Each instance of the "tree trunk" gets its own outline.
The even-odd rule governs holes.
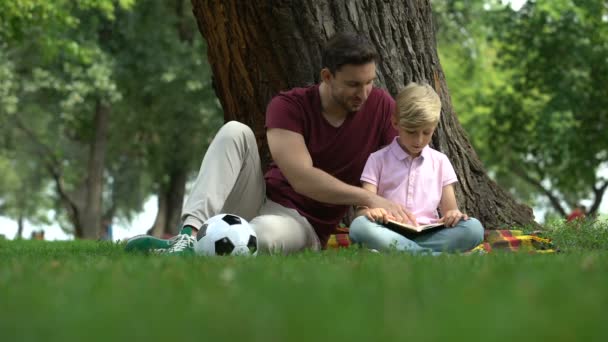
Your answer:
[[[174,170],[171,174],[168,195],[168,214],[167,212],[168,223],[165,227],[165,233],[169,235],[176,235],[179,231],[181,227],[179,227],[184,198],[187,175],[185,169],[180,169],[178,170]]]
[[[170,173],[168,184],[161,189],[158,194],[158,211],[153,227],[149,230],[149,234],[159,237],[166,235],[175,236],[181,227],[179,227],[180,219],[185,191],[186,180],[187,176],[185,170],[181,169],[175,169]]]
[[[24,219],[23,215],[20,214],[17,221],[18,227],[15,237],[16,240],[20,240],[23,238],[24,220]]]
[[[592,217],[596,216],[604,196],[604,194],[608,188],[608,181],[604,181],[601,185],[593,187],[593,191],[594,195],[593,203],[591,205],[588,209],[587,214]]]
[[[83,236],[77,236],[86,239],[98,239],[101,225],[102,209],[103,175],[105,164],[105,160],[108,135],[110,108],[99,100],[96,105],[94,120],[94,128],[95,130],[94,139],[91,143],[87,172],[86,193],[84,209],[81,216],[80,225],[80,230]]]
[[[162,236],[165,228],[164,228],[167,224],[167,213],[168,199],[166,195],[165,196],[165,191],[161,190],[158,194],[157,205],[157,214],[154,222],[151,228],[147,232],[147,234],[158,237]]]
[[[321,46],[335,32],[354,31],[369,37],[382,57],[378,64],[378,85],[387,89],[394,97],[408,81],[425,81],[431,84],[441,97],[443,106],[441,121],[433,140],[433,147],[447,154],[453,164],[460,181],[457,193],[460,210],[478,218],[490,229],[516,225],[534,224],[532,210],[528,207],[517,203],[512,196],[500,188],[487,175],[465,132],[460,125],[453,110],[444,75],[437,55],[430,0],[385,1],[373,0],[350,1],[346,0],[253,1],[226,0],[222,1],[204,0],[192,0],[194,12],[201,32],[207,42],[208,59],[213,70],[215,89],[224,109],[225,120],[238,120],[253,128],[257,136],[264,165],[270,158],[265,140],[264,119],[266,104],[278,91],[318,82],[321,58]]]
[[[16,115],[13,119],[17,127],[26,134],[36,147],[37,152],[43,162],[43,166],[52,177],[56,191],[59,197],[60,202],[64,207],[67,213],[68,218],[73,227],[75,237],[80,238],[83,236],[80,217],[81,212],[80,197],[77,199],[74,197],[85,191],[68,192],[65,187],[62,172],[62,164],[51,148],[43,143],[39,138],[25,123],[20,120]]]

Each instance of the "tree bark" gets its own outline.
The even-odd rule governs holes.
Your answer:
[[[278,91],[319,82],[322,43],[336,32],[353,31],[367,36],[375,45],[381,57],[378,66],[378,85],[385,88],[394,96],[409,81],[425,81],[432,85],[441,97],[443,106],[441,121],[432,142],[433,147],[448,155],[460,180],[457,195],[460,210],[480,219],[488,229],[534,224],[532,211],[529,207],[517,203],[511,195],[503,190],[489,178],[453,110],[444,75],[437,54],[430,0],[385,1],[377,0],[310,0],[286,1],[192,0],[194,12],[201,32],[207,43],[208,58],[213,70],[215,90],[223,106],[225,120],[238,120],[252,127],[257,136],[264,166],[270,159],[265,139],[264,120],[266,104]]]
[[[86,239],[98,239],[101,225],[102,209],[103,176],[107,146],[110,108],[99,100],[96,105],[94,120],[94,126],[95,132],[93,140],[91,144],[88,164],[87,169],[86,196],[84,208],[79,225],[83,236],[76,236]],[[77,234],[80,229],[76,229]]]
[[[147,232],[146,234],[158,237],[162,237],[165,228],[164,228],[167,224],[167,207],[168,199],[164,191],[160,190],[158,194],[157,199],[157,213],[154,222],[152,226]]]
[[[604,194],[608,187],[608,181],[604,181],[601,185],[593,187],[594,199],[592,204],[588,209],[588,210],[587,214],[591,216],[595,216],[600,206],[603,199]]]
[[[24,219],[23,215],[20,214],[17,221],[18,225],[18,228],[15,237],[16,240],[21,240],[23,237],[24,223]]]
[[[168,223],[165,227],[165,233],[169,235],[176,235],[179,231],[181,227],[178,226],[180,222],[185,192],[187,173],[184,169],[173,170],[170,176],[170,180],[168,192],[168,211],[167,213]]]
[[[172,236],[178,234],[180,227],[179,226],[185,190],[187,175],[185,170],[181,169],[173,169],[169,176],[169,182],[158,192],[158,211],[154,223],[148,232],[151,235],[159,237],[166,235]]]

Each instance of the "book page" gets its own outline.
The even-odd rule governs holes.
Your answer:
[[[391,226],[395,227],[399,229],[405,229],[410,230],[416,232],[422,232],[422,231],[437,227],[443,226],[443,223],[437,223],[417,226],[417,227],[407,223],[402,223],[397,221],[391,220],[390,219],[388,225]]]

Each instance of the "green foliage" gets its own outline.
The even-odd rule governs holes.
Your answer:
[[[45,183],[44,171],[37,168],[37,163],[17,158],[4,151],[0,151],[0,181],[0,188],[4,194],[0,199],[0,215],[16,218],[27,218],[32,224],[50,224],[49,218],[46,211],[52,208],[52,201]]]
[[[608,162],[608,136],[604,133],[608,123],[608,101],[603,86],[608,80],[608,23],[604,18],[606,11],[603,1],[574,2],[570,1],[530,2],[520,12],[502,12],[497,23],[501,28],[498,35],[500,58],[498,68],[512,70],[509,85],[496,89],[504,95],[498,97],[495,114],[497,122],[509,121],[510,125],[493,125],[498,132],[491,146],[496,149],[509,149],[517,151],[517,156],[508,162],[521,164],[538,179],[548,179],[553,187],[559,189],[567,203],[574,204],[578,199],[587,197],[592,187],[598,183],[597,172],[602,163]]]
[[[22,136],[14,130],[10,118],[15,115],[20,104],[18,95],[19,91],[19,82],[16,76],[15,64],[8,57],[5,53],[6,50],[0,47],[0,175],[0,215],[16,218],[27,218],[33,223],[48,223],[47,210],[52,207],[52,202],[49,198],[47,188],[46,177],[36,161],[22,156],[26,153],[23,145],[19,142]]]
[[[124,98],[113,107],[115,112],[130,114],[114,117],[110,150],[112,162],[108,165],[112,181],[115,186],[108,196],[120,215],[129,218],[139,209],[148,195],[164,188],[169,181],[172,173],[177,169],[186,170],[189,174],[198,169],[207,145],[223,121],[219,105],[211,86],[211,71],[205,59],[206,52],[202,39],[195,39],[199,36],[192,14],[169,3],[148,0],[139,2],[134,10],[121,12],[112,28],[113,38],[105,43],[104,47],[116,59],[115,74]]]
[[[75,2],[68,0],[45,1],[41,0],[13,0],[0,2],[0,41],[28,43],[35,42],[38,48],[35,54],[49,61],[60,54],[69,54],[83,58],[88,56],[87,48],[81,46],[82,41],[74,40],[72,32],[88,28],[89,22],[83,20],[80,14],[84,12],[97,13],[99,17],[109,21],[113,21],[117,10],[132,8],[136,0],[84,0]]]
[[[82,206],[86,176],[85,169],[88,159],[88,147],[95,128],[92,121],[96,101],[115,102],[120,100],[121,95],[112,79],[113,59],[98,47],[98,31],[113,18],[110,12],[131,4],[124,2],[116,5],[113,1],[54,2],[30,1],[17,1],[10,4],[3,2],[5,9],[2,13],[4,25],[0,30],[0,42],[6,46],[5,53],[0,60],[13,71],[11,90],[14,100],[0,112],[8,138],[3,148],[10,153],[14,169],[18,171],[20,182],[24,188],[17,190],[2,189],[1,198],[27,196],[29,205],[36,212],[45,213],[53,207],[60,216],[64,208],[56,191],[57,183],[61,183],[77,204]],[[12,210],[5,212],[14,218],[22,217],[26,204],[21,201],[11,201]],[[35,223],[35,215],[26,213],[25,218]],[[69,230],[73,223],[62,220],[64,227]]]
[[[0,113],[2,137],[0,148],[5,161],[0,167],[13,171],[0,174],[0,184],[14,183],[10,178],[17,175],[22,185],[36,178],[36,189],[31,198],[44,198],[55,201],[37,201],[39,210],[44,212],[53,207],[63,227],[69,230],[71,225],[56,189],[58,176],[65,190],[78,205],[83,205],[86,192],[86,168],[96,127],[93,119],[96,105],[101,102],[110,108],[110,125],[105,170],[104,207],[106,214],[128,220],[141,209],[145,199],[159,190],[175,169],[183,169],[189,174],[196,170],[212,134],[222,122],[220,108],[211,88],[209,68],[205,60],[205,50],[186,0],[177,0],[168,2],[121,0],[52,1],[19,0],[0,3]],[[0,190],[0,202],[15,207],[17,202],[6,200],[17,193],[16,189],[3,186]],[[9,210],[2,212],[16,218]]]
[[[608,250],[608,220],[604,219],[594,219],[576,220],[572,222],[566,222],[562,219],[558,219],[550,222],[546,225],[549,229],[547,230],[546,235],[551,238],[561,251],[566,252],[574,252],[584,250],[590,251],[593,250]]]
[[[121,246],[108,243],[80,242],[0,241],[0,300],[4,308],[0,312],[0,328],[5,339],[24,341],[114,341],[156,340],[303,341],[329,340],[344,341],[399,341],[403,340],[450,341],[472,340],[515,341],[577,340],[602,341],[608,338],[603,318],[608,294],[605,290],[608,279],[607,251],[548,255],[509,254],[432,256],[388,255],[373,254],[364,250],[330,251],[289,256],[259,256],[255,258],[190,258],[125,255]]]
[[[550,206],[559,211],[565,211],[582,199],[592,198],[597,208],[602,194],[596,193],[607,180],[598,176],[598,171],[608,163],[608,136],[604,131],[608,124],[607,101],[603,85],[608,81],[608,23],[605,19],[607,12],[603,1],[559,1],[543,2],[529,1],[519,12],[492,1],[466,1],[446,0],[433,3],[439,23],[438,38],[439,51],[450,89],[455,109],[462,124],[472,137],[475,148],[492,176],[503,186],[531,205]]]
[[[14,65],[8,58],[5,53],[6,46],[0,40],[0,113],[2,114],[0,118],[5,118],[7,114],[14,114],[16,111],[18,103],[18,98],[16,95],[16,85]],[[6,123],[3,119],[3,127],[6,127]]]
[[[495,49],[487,39],[488,29],[488,24],[485,19],[486,7],[492,3],[482,0],[444,0],[433,2],[433,9],[438,28],[437,33],[438,51],[450,90],[451,98],[456,115],[469,134],[475,148],[485,162],[485,156],[492,154],[486,149],[487,139],[490,134],[487,123],[492,117],[492,106],[487,103],[486,99],[494,96],[494,87],[505,82],[505,75],[493,67],[496,56]]]

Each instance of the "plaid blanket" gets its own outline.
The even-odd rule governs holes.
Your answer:
[[[535,234],[525,234],[520,230],[485,230],[484,235],[484,241],[479,245],[467,253],[484,252],[489,253],[494,251],[517,252],[540,253],[555,253],[557,250],[550,239],[540,237]],[[351,246],[351,242],[348,233],[348,228],[343,227],[339,227],[337,233],[330,236],[327,246],[328,249],[347,248]]]
[[[486,230],[484,233],[484,240],[481,244],[474,248],[471,252],[481,251],[490,252],[499,250],[500,251],[513,252],[524,251],[530,253],[553,253],[557,251],[557,248],[555,247],[550,239],[540,237],[535,234],[525,234],[520,230]]]

